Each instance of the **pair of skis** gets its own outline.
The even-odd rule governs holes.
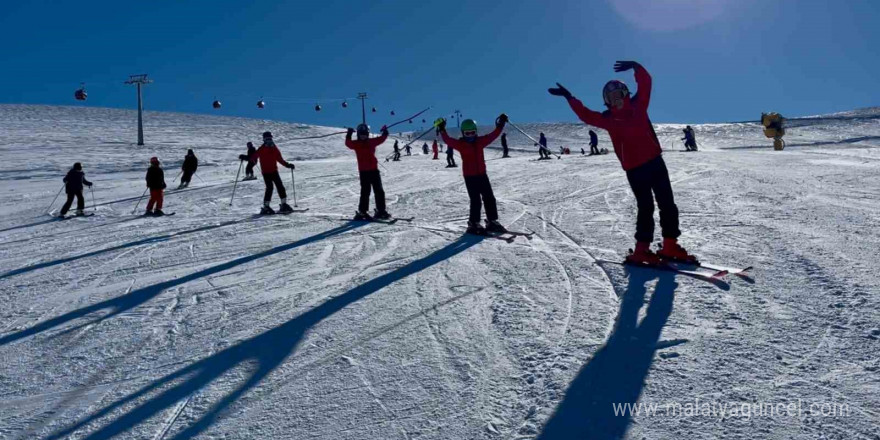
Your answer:
[[[663,260],[658,264],[637,263],[625,260],[621,264],[626,266],[641,267],[674,272],[701,278],[713,280],[720,280],[729,275],[733,275],[748,278],[753,266],[748,266],[744,268],[727,267],[714,264],[699,262],[686,262],[674,260]]]
[[[261,212],[255,215],[260,216],[285,215],[288,215],[296,213],[301,213],[309,211],[310,208],[305,208],[303,209],[293,209],[290,211],[283,212],[279,211],[275,211],[270,213],[265,213]]]

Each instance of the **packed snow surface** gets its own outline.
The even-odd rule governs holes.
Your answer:
[[[589,127],[574,123],[518,125],[533,137],[543,130],[554,152],[566,145],[576,154],[539,162],[532,141],[508,127],[514,157],[501,160],[498,141],[485,153],[502,220],[511,230],[536,232],[512,242],[463,236],[468,204],[460,170],[421,154],[422,140],[400,162],[384,162],[391,140],[377,151],[391,213],[416,219],[391,225],[352,223],[359,189],[355,159],[339,135],[297,142],[294,138],[334,133],[341,128],[183,114],[146,113],[146,147],[134,146],[136,117],[132,111],[89,108],[0,105],[0,439],[566,439],[879,439],[880,425],[880,202],[880,111],[872,109],[789,120],[786,151],[774,151],[755,122],[695,125],[700,152],[683,153],[681,124],[657,124],[681,217],[682,244],[704,261],[735,267],[755,266],[749,275],[713,280],[618,265],[633,242],[635,203],[615,154],[581,157]],[[230,201],[244,143],[272,130],[285,158],[295,159],[296,203],[308,212],[256,218],[263,196],[262,180],[239,182]],[[92,217],[55,221],[47,213],[65,172],[78,160],[95,187],[85,194]],[[150,156],[162,159],[168,186],[164,219],[132,215]],[[193,148],[201,163],[190,187],[176,192],[174,180],[187,148]],[[639,403],[638,413],[616,411],[623,403]],[[612,149],[606,133],[599,129],[600,147]],[[282,173],[292,203],[291,174]],[[50,207],[57,213],[64,195]]]

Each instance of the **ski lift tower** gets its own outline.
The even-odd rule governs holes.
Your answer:
[[[153,80],[147,78],[147,74],[141,74],[139,75],[130,75],[130,79],[124,82],[129,85],[134,84],[137,86],[138,114],[138,137],[137,146],[144,146],[143,136],[142,113],[143,108],[142,101],[142,86],[153,82]]]
[[[461,111],[459,110],[455,110],[454,113],[455,117],[456,116],[457,122],[457,126],[460,130],[461,115]]]
[[[362,104],[362,123],[366,125],[365,112],[365,101],[367,98],[367,93],[363,92],[359,92],[361,93],[358,93],[357,99],[361,100]]]

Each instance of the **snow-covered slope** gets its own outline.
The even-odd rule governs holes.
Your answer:
[[[285,138],[331,133],[339,129],[207,116],[147,113],[147,147],[133,146],[135,113],[121,110],[0,105],[0,359],[0,438],[297,439],[529,439],[596,438],[875,439],[880,425],[880,294],[876,278],[880,240],[880,125],[876,110],[814,118],[787,133],[788,149],[775,153],[755,123],[695,125],[701,153],[679,153],[682,123],[658,125],[682,220],[682,243],[706,261],[756,268],[750,277],[713,281],[616,265],[632,242],[635,203],[614,154],[537,162],[530,141],[509,129],[515,157],[503,160],[488,151],[488,167],[503,222],[512,229],[536,231],[532,239],[501,240],[461,237],[468,203],[459,169],[420,154],[384,163],[390,141],[378,151],[391,213],[417,217],[412,223],[358,225],[338,219],[355,211],[358,189],[355,160],[337,137],[290,143]],[[261,181],[239,182],[231,207],[232,182],[244,144],[266,130],[275,132],[286,157],[297,157],[296,201],[310,211],[286,216],[254,218],[264,194]],[[167,193],[165,210],[175,217],[147,218],[130,215],[143,186],[147,158],[162,157],[169,185],[187,148],[194,148],[203,164],[189,189]],[[54,222],[45,213],[65,171],[77,160],[95,185],[96,216]],[[587,126],[572,124],[520,124],[532,136],[544,130],[552,147],[585,145]],[[613,403],[660,404],[657,414],[615,415]],[[748,404],[799,404],[800,413],[759,414]],[[845,415],[809,414],[811,404],[846,406]],[[601,147],[611,147],[599,129]]]

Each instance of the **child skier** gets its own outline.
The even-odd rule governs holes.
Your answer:
[[[401,156],[399,148],[398,142],[396,139],[393,146],[394,155],[393,153],[393,161],[399,161]]]
[[[85,201],[82,193],[84,185],[90,187],[92,186],[92,183],[85,179],[81,163],[76,162],[63,179],[64,180],[67,199],[60,212],[59,217],[63,218],[69,210],[75,196],[77,200],[76,216],[85,216],[84,211]]]
[[[454,149],[452,148],[447,148],[446,156],[447,164],[447,168],[457,167],[457,166],[454,160]]]
[[[194,154],[193,150],[189,149],[185,157],[184,161],[182,165],[182,174],[180,183],[177,189],[187,188],[189,184],[192,177],[196,171],[198,166],[198,160]]]
[[[550,159],[549,150],[547,147],[547,139],[542,131],[539,138],[539,152],[540,156],[539,160]]]
[[[411,156],[411,152],[412,148],[408,143],[405,147],[406,154],[407,156]]]
[[[615,152],[624,169],[637,202],[638,213],[635,238],[637,242],[633,253],[627,257],[627,262],[650,264],[658,264],[664,259],[692,262],[697,260],[676,242],[680,235],[678,210],[675,204],[667,168],[661,154],[660,144],[647,113],[651,95],[652,78],[644,67],[633,61],[617,61],[614,66],[616,73],[634,69],[638,93],[631,97],[628,88],[622,81],[611,80],[603,87],[603,98],[608,110],[602,113],[588,109],[566,89],[557,82],[558,87],[547,90],[553,95],[565,97],[572,109],[584,123],[607,130],[611,138]],[[659,208],[663,240],[662,249],[656,254],[649,249],[653,240],[654,224],[653,216],[654,204],[655,197]]]
[[[429,153],[429,147],[427,143],[424,143],[423,146],[423,153],[424,155],[428,155]]]
[[[273,192],[273,187],[277,187],[278,195],[280,199],[279,213],[289,213],[294,211],[286,202],[286,191],[277,168],[278,162],[288,169],[295,169],[294,165],[284,160],[278,148],[274,143],[272,133],[268,131],[263,133],[263,144],[255,151],[255,158],[259,161],[266,189],[265,188],[264,203],[259,214],[273,214],[276,212],[270,207],[270,203]]]
[[[694,131],[692,127],[688,125],[683,130],[685,137],[680,140],[685,141],[684,146],[685,144],[686,151],[697,151],[697,147],[695,139],[695,135]]]
[[[439,147],[438,146],[437,140],[435,139],[432,146],[433,157],[432,160],[438,160]]]
[[[509,158],[509,152],[506,133],[501,134],[501,141],[503,152],[502,158]]]
[[[591,129],[589,130],[590,142],[589,141],[590,149],[590,155],[599,154],[600,154],[600,152],[597,146],[598,144],[598,138],[596,133]]]
[[[489,231],[497,233],[506,232],[506,228],[499,223],[496,202],[486,171],[486,165],[483,150],[499,136],[508,120],[507,114],[502,113],[496,120],[496,129],[485,136],[477,136],[477,123],[471,119],[467,119],[461,123],[462,139],[455,139],[446,134],[446,121],[442,118],[438,124],[438,130],[449,149],[457,150],[461,156],[463,174],[470,201],[470,208],[467,233],[476,234],[485,234]],[[481,200],[485,207],[487,219],[485,229],[480,224]]]
[[[385,142],[389,134],[387,128],[382,127],[380,137],[371,139],[369,126],[365,124],[359,124],[356,129],[357,135],[356,141],[351,138],[355,130],[351,128],[348,129],[345,142],[345,146],[355,152],[358,165],[360,185],[361,189],[358,209],[355,215],[354,220],[373,220],[368,212],[371,189],[375,194],[375,218],[382,220],[390,219],[391,215],[386,210],[385,194],[382,186],[381,177],[375,155],[375,151],[378,146]]]
[[[257,162],[256,155],[256,148],[254,147],[252,142],[247,142],[247,154],[238,156],[241,161],[248,161],[245,170],[245,177],[242,181],[251,180],[256,180],[256,177],[254,176],[253,169]]]
[[[147,187],[149,188],[150,198],[147,205],[145,215],[163,216],[164,212],[162,211],[164,195],[163,191],[167,187],[164,178],[164,173],[160,166],[160,163],[157,157],[150,158],[150,166],[147,171],[145,179]],[[153,209],[155,205],[155,210]]]

